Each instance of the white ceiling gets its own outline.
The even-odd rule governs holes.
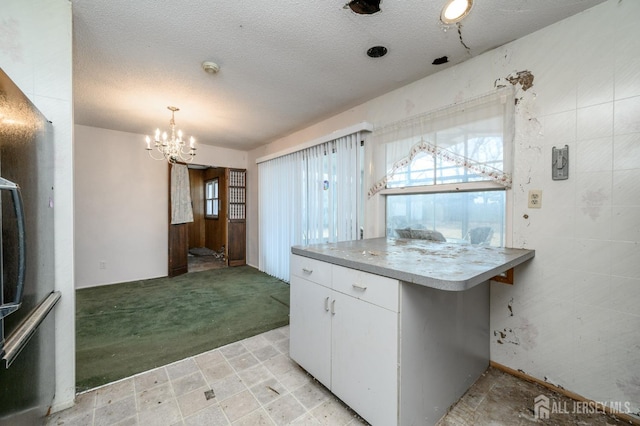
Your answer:
[[[344,6],[345,0],[281,0],[275,1],[204,0],[71,0],[73,5],[74,67],[74,111],[76,124],[150,135],[157,127],[168,130],[169,104],[181,108],[176,114],[176,125],[200,143],[248,151],[389,91],[456,64],[596,5],[605,0],[476,0],[470,15],[462,21],[460,31],[464,45],[455,26],[445,31],[438,18],[445,0],[382,0],[380,13],[360,16]],[[383,45],[390,50],[384,58],[370,59],[365,52],[374,45]],[[215,61],[221,68],[216,75],[206,74],[201,67],[202,61]],[[433,59],[447,55],[450,60],[446,65],[432,65]]]

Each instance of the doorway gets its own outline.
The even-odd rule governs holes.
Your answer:
[[[226,266],[238,266],[246,264],[245,200],[246,196],[246,170],[199,165],[188,165],[190,193],[193,213],[193,222],[183,224],[169,225],[169,277],[176,276],[188,272]]]
[[[227,259],[225,243],[227,239],[223,208],[226,198],[225,184],[226,168],[194,165],[188,165],[189,171],[190,188],[193,211],[194,221],[187,224],[188,264],[188,272],[194,272],[203,270],[227,267]]]

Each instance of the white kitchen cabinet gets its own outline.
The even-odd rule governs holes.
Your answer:
[[[420,240],[375,238],[291,248],[291,284],[290,353],[292,358],[313,375],[373,426],[433,426],[489,366],[489,279],[534,257],[534,251],[521,249],[465,246]]]
[[[319,381],[329,388],[331,383],[331,316],[329,312],[329,308],[331,293],[331,289],[299,277],[292,275],[290,293],[290,341],[295,342],[290,348],[290,357],[295,360]]]
[[[294,360],[370,423],[384,425],[396,424],[398,419],[398,303],[399,283],[395,280],[297,256],[292,256],[291,269],[291,283],[290,356]],[[327,266],[331,273],[327,274]]]

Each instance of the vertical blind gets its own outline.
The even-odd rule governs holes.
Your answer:
[[[291,246],[352,240],[358,238],[358,214],[362,197],[360,161],[361,150],[359,132],[258,164],[259,182],[259,270],[285,281],[289,281],[289,259]]]

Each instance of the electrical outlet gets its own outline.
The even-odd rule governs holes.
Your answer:
[[[531,208],[541,208],[542,200],[542,190],[530,190],[528,194],[528,207]]]

